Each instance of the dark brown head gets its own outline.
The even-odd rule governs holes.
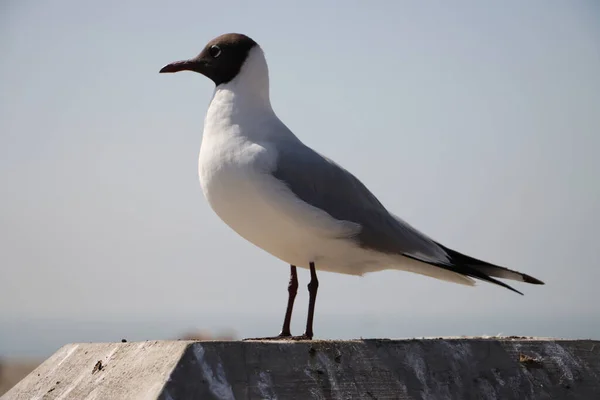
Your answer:
[[[211,79],[217,86],[223,83],[227,83],[236,77],[245,61],[251,49],[258,44],[246,35],[234,33],[228,33],[220,36],[209,42],[198,56],[188,60],[174,62],[163,67],[159,72],[162,73],[171,73],[186,70],[197,72],[202,74]]]

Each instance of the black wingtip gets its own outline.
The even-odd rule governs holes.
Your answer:
[[[511,286],[503,282],[488,276],[483,275],[486,277],[476,276],[481,280],[501,286],[514,292],[523,296],[525,294],[515,289]]]
[[[524,282],[532,284],[541,285],[545,285],[545,283],[544,282],[533,277],[525,274],[522,274],[523,280]]]
[[[523,293],[515,289],[509,285],[503,282],[493,278],[474,268],[468,265],[464,264],[456,263],[452,265],[447,265],[439,263],[435,263],[428,261],[422,260],[416,257],[412,256],[408,254],[402,254],[406,257],[418,261],[441,268],[446,270],[491,283],[498,285],[521,295],[525,295]]]
[[[526,274],[493,264],[468,256],[446,247],[438,243],[437,244],[448,254],[453,262],[458,265],[464,265],[482,272],[487,276],[502,277],[503,272],[510,272],[513,276],[506,279],[518,280],[517,281],[521,280],[526,283],[540,285],[544,285],[544,282]],[[516,292],[521,293],[515,290]]]
[[[521,292],[507,285],[509,287],[507,288],[518,294],[522,296],[524,296],[524,293]]]

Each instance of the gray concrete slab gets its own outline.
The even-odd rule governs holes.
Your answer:
[[[159,341],[135,343],[98,343],[65,345],[6,394],[1,399],[160,399],[169,400],[192,399],[491,399],[600,399],[600,341],[521,338],[441,338],[436,339],[332,341],[289,342],[231,341]]]

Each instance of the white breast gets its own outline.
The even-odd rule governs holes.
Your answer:
[[[357,228],[353,224],[337,221],[326,213],[311,206],[296,198],[287,187],[270,174],[277,156],[276,151],[268,146],[251,142],[238,137],[234,140],[203,140],[199,163],[200,182],[205,196],[213,209],[222,220],[241,236],[266,251],[288,263],[305,267],[311,262],[327,262],[332,265],[340,263],[336,259],[343,258],[348,246],[355,246],[346,238]],[[350,267],[346,261],[344,268]]]

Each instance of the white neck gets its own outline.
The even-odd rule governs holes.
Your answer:
[[[240,118],[245,118],[249,114],[273,114],[269,96],[269,80],[267,63],[263,51],[256,45],[250,52],[238,75],[231,81],[217,86],[207,113],[206,120],[207,124],[210,120],[219,120],[228,119],[230,123],[238,123]]]
[[[274,140],[291,140],[298,141],[297,137],[281,122],[272,109],[269,98],[269,81],[267,64],[263,52],[259,47],[255,47],[251,51],[237,76],[231,81],[216,88],[205,118],[202,147],[209,146],[211,142],[216,143],[222,140],[228,140],[233,137],[242,137],[253,142],[257,142],[265,139]]]

